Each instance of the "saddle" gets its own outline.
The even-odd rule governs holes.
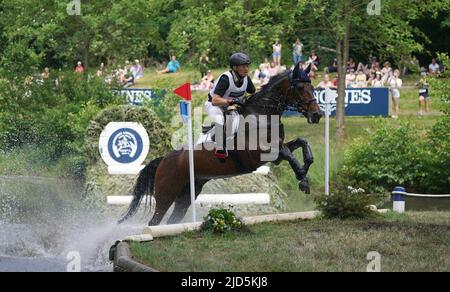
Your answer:
[[[221,159],[221,161],[228,157],[228,152],[226,148],[226,139],[229,137],[226,137],[226,132],[227,134],[226,127],[227,127],[226,122],[225,122],[223,126],[223,149],[215,149],[215,153],[214,154],[217,158]],[[216,137],[215,132],[213,129],[219,124],[205,124],[207,125],[202,125],[202,133],[204,134],[211,133],[211,140],[216,143]],[[238,111],[239,106],[237,105],[232,105],[227,107],[226,112],[225,110],[223,114],[224,116],[224,121],[227,121],[226,116],[228,114],[234,111]],[[233,138],[235,135],[234,133]]]

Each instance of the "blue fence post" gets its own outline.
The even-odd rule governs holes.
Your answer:
[[[400,213],[404,213],[405,211],[405,203],[406,193],[407,195],[405,188],[404,188],[400,186],[396,186],[392,192],[393,207],[393,211]]]

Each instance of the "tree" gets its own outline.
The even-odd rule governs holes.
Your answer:
[[[145,56],[151,39],[155,34],[155,26],[151,24],[149,15],[150,7],[149,2],[145,0],[128,1],[118,0],[113,2],[106,0],[87,1],[81,3],[81,15],[68,15],[67,10],[68,1],[59,1],[45,0],[41,1],[23,0],[12,0],[0,2],[0,27],[1,37],[6,41],[0,48],[3,52],[2,68],[11,68],[12,63],[19,62],[26,73],[36,72],[37,67],[50,66],[54,67],[65,66],[71,68],[79,59],[84,62],[85,67],[89,67],[91,61],[109,61],[115,58],[121,59]]]
[[[422,13],[431,12],[435,15],[441,10],[450,11],[449,0],[440,1],[432,0],[424,2],[417,0],[412,1],[406,0],[363,1],[359,0],[316,0],[308,2],[306,10],[313,11],[305,24],[308,28],[302,31],[312,31],[323,34],[335,42],[338,65],[339,83],[336,119],[337,119],[336,139],[344,137],[345,101],[345,85],[346,63],[349,57],[350,49],[354,46],[369,48],[381,58],[394,60],[399,63],[414,52],[423,51],[423,46],[414,39],[414,34],[421,34],[415,27],[410,25],[411,21],[418,18]],[[376,9],[371,12],[369,4],[374,4]],[[380,6],[376,7],[379,2]]]

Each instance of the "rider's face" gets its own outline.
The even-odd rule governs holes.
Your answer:
[[[248,75],[249,69],[249,65],[247,64],[242,65],[234,66],[234,68],[235,72],[239,74],[239,76],[244,77]]]

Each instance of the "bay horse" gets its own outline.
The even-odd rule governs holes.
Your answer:
[[[321,117],[320,109],[314,96],[312,83],[308,76],[311,65],[303,70],[298,63],[293,71],[288,70],[271,78],[269,82],[262,89],[245,100],[244,106],[239,108],[239,114],[245,117],[252,115],[278,116],[279,137],[269,137],[275,139],[278,148],[276,160],[272,162],[277,164],[284,160],[288,161],[295,174],[298,181],[300,190],[309,193],[309,183],[306,175],[310,166],[313,162],[313,155],[306,139],[300,138],[284,143],[284,133],[281,121],[281,116],[288,106],[293,108],[304,115],[309,123],[318,123]],[[173,150],[165,156],[153,160],[141,170],[132,192],[133,198],[126,212],[119,220],[119,224],[136,213],[144,196],[150,205],[151,200],[147,200],[150,196],[154,196],[156,203],[154,213],[148,225],[158,225],[172,204],[175,203],[174,209],[168,220],[168,224],[178,223],[183,219],[190,205],[190,187],[188,150]],[[261,161],[261,154],[268,152],[259,147],[257,149],[231,150],[228,158],[220,159],[215,156],[214,151],[203,149],[194,151],[195,181],[195,197],[199,195],[205,183],[212,179],[230,177],[253,172],[268,161]],[[303,152],[304,166],[294,157],[293,152],[301,146]],[[249,137],[248,132],[244,124],[245,135]]]

